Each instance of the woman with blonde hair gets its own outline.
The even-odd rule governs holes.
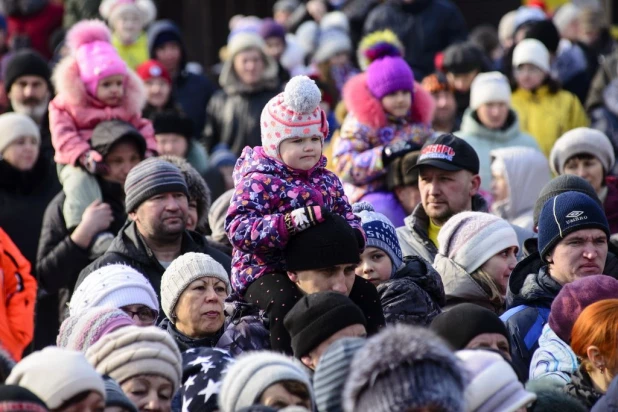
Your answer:
[[[504,303],[509,277],[517,262],[518,242],[516,233],[509,223],[502,219],[487,213],[475,212],[463,212],[454,216],[441,228],[438,236],[439,252],[435,258],[433,266],[440,273],[444,287],[447,301],[446,310],[459,303],[468,302],[480,305],[500,314],[504,311]]]

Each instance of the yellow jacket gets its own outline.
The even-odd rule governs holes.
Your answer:
[[[124,45],[114,34],[112,37],[112,43],[119,55],[132,70],[135,70],[137,66],[149,59],[148,43],[146,34],[142,33],[135,42],[129,45]]]
[[[561,90],[554,94],[550,93],[548,86],[543,86],[534,92],[518,88],[512,95],[512,107],[518,114],[521,130],[533,136],[536,140],[542,152],[548,157],[555,142],[561,135],[570,130],[579,127],[589,127],[589,120],[582,105],[576,96],[566,90]]]

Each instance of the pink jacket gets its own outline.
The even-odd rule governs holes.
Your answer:
[[[50,130],[55,151],[55,163],[75,165],[82,154],[91,149],[89,142],[93,131],[97,124],[103,121],[118,119],[130,123],[140,131],[147,143],[147,149],[156,152],[157,148],[154,136],[154,130],[150,121],[141,117],[141,112],[146,100],[146,95],[142,81],[133,71],[128,70],[123,103],[118,107],[108,107],[87,93],[85,86],[80,79],[78,66],[74,57],[68,55],[55,68],[52,79],[55,87],[59,92],[49,105]]]

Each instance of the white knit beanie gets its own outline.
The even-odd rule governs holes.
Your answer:
[[[219,407],[222,412],[234,412],[246,407],[254,405],[263,392],[272,385],[283,380],[290,380],[299,382],[305,385],[311,394],[312,404],[311,410],[313,410],[314,398],[311,382],[302,365],[297,361],[281,354],[267,351],[250,352],[238,358],[236,362],[230,366],[224,376],[219,397]]]
[[[344,12],[338,11],[334,11],[328,13],[324,15],[319,24],[320,30],[324,31],[331,30],[339,30],[345,33],[349,33],[350,29],[349,25],[349,21],[347,17]]]
[[[100,268],[88,275],[74,292],[69,303],[70,316],[75,316],[92,307],[108,307],[119,308],[130,305],[141,304],[159,312],[159,303],[156,293],[147,278],[132,267],[121,264],[111,264]]]
[[[226,286],[226,291],[229,296],[231,289],[228,274],[221,264],[208,255],[201,253],[190,252],[182,255],[174,260],[166,270],[163,275],[161,281],[161,305],[164,312],[170,322],[175,323],[175,319],[172,315],[180,297],[187,287],[194,281],[206,277],[213,277],[223,282]]]
[[[105,399],[106,393],[103,379],[88,362],[82,353],[76,351],[50,346],[27,356],[15,365],[5,383],[12,385],[17,385],[28,389],[36,395],[52,410],[56,409],[63,405],[66,401],[83,392],[94,391],[98,393]]]
[[[546,73],[550,73],[550,56],[548,50],[543,44],[543,43],[536,39],[524,39],[516,46],[513,53],[512,64],[515,69],[520,65],[525,64],[531,64],[536,66]]]
[[[511,91],[509,83],[506,77],[499,72],[495,71],[493,72],[481,73],[476,76],[471,85],[470,96],[470,106],[472,110],[476,110],[483,104],[491,102],[503,102],[510,106],[511,98]]]
[[[550,153],[550,164],[552,171],[556,174],[560,175],[564,174],[564,164],[572,157],[579,154],[587,154],[595,156],[600,161],[606,174],[614,168],[615,160],[614,149],[609,139],[603,132],[594,129],[583,127],[579,127],[571,130],[563,134],[555,143]]]
[[[575,20],[576,20],[581,12],[580,8],[574,4],[569,2],[562,5],[553,15],[552,20],[557,29],[560,34]]]
[[[438,235],[439,249],[440,254],[452,260],[467,271],[469,275],[479,268],[492,257],[503,250],[514,246],[518,247],[519,245],[516,233],[507,221],[488,213],[476,212],[462,212],[450,218],[440,230]]]
[[[179,387],[182,374],[182,358],[176,343],[168,333],[155,326],[144,327],[134,326],[126,326],[104,336],[87,350],[86,355],[87,360],[100,374],[109,376],[120,384],[133,377],[148,374],[160,376],[169,380],[172,384],[175,392]]]
[[[20,113],[11,112],[0,115],[0,156],[4,151],[5,149],[16,140],[22,137],[27,136],[35,137],[40,145],[40,132],[35,122],[28,116]]]
[[[156,18],[157,10],[155,4],[150,0],[103,0],[99,8],[99,12],[103,18],[105,18],[110,23],[114,21],[124,13],[129,10],[134,10],[139,14],[142,20],[142,24],[145,26],[151,23]]]

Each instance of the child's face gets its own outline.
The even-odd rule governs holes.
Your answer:
[[[162,78],[153,78],[145,81],[145,86],[147,94],[147,102],[151,105],[155,107],[160,108],[164,107],[169,99],[171,92],[171,85],[167,81]]]
[[[350,59],[349,53],[347,52],[341,52],[330,58],[329,62],[331,66],[339,67],[344,66],[349,63]]]
[[[267,55],[268,55],[276,60],[279,60],[285,50],[285,42],[281,38],[277,37],[270,37],[265,39],[266,47],[265,51]]]
[[[545,79],[546,74],[538,67],[532,64],[521,64],[514,69],[514,75],[517,85],[521,88],[527,90],[533,90],[541,86],[541,85]]]
[[[124,81],[125,79],[123,75],[114,75],[103,78],[99,82],[96,91],[96,98],[108,106],[117,106],[121,104],[124,94]]]
[[[401,90],[387,95],[382,98],[381,101],[382,106],[386,112],[396,117],[405,117],[408,113],[412,103],[411,92]]]
[[[128,10],[121,13],[113,22],[113,29],[115,34],[116,34],[123,44],[129,45],[135,42],[141,33],[143,26],[141,16],[137,11],[132,10]]]
[[[361,261],[355,271],[356,275],[364,278],[372,283],[376,286],[390,279],[392,271],[392,263],[390,257],[381,249],[374,247],[367,247],[361,255]]]
[[[279,151],[281,158],[285,164],[293,169],[308,171],[315,166],[321,158],[322,150],[322,142],[320,136],[313,136],[311,137],[295,137],[285,140],[280,144]]]
[[[186,138],[178,134],[172,133],[165,133],[161,134],[156,134],[155,137],[157,144],[157,150],[159,154],[164,155],[172,155],[184,158],[188,150],[188,142]]]

